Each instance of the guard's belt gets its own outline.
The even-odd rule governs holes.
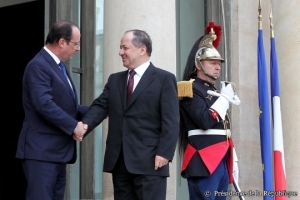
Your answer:
[[[203,131],[205,130],[198,129],[194,129],[196,130],[192,130],[188,131],[188,136],[201,135],[224,135],[230,138],[231,137],[231,133],[230,129],[225,130],[215,129],[210,129]]]

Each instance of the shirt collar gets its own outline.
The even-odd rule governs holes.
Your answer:
[[[141,77],[149,66],[150,65],[150,61],[148,61],[139,66],[134,69],[137,75],[139,75]]]
[[[59,58],[54,54],[45,46],[43,48],[46,50],[55,61],[58,65],[60,62],[61,62]]]

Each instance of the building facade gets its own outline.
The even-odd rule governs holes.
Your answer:
[[[67,64],[76,83],[82,103],[88,105],[101,93],[109,75],[125,69],[118,54],[119,50],[120,39],[125,31],[131,29],[142,29],[149,33],[153,42],[153,52],[150,60],[157,66],[175,74],[180,82],[189,51],[196,40],[204,34],[204,27],[211,20],[223,26],[223,35],[219,49],[226,62],[222,67],[221,80],[227,80],[235,82],[237,86],[237,93],[242,102],[240,106],[231,106],[232,133],[239,159],[239,184],[242,191],[263,191],[263,168],[261,159],[260,142],[257,70],[258,5],[259,1],[249,1],[233,0],[229,1],[217,0],[212,1],[206,0],[153,0],[149,1],[141,0],[40,0],[36,1],[22,0],[4,1],[0,2],[0,11],[7,16],[17,8],[21,10],[28,9],[31,13],[38,9],[45,9],[39,16],[42,24],[36,27],[44,37],[37,42],[35,54],[42,46],[50,25],[56,20],[67,19],[74,21],[81,27],[81,51]],[[300,158],[300,136],[297,130],[297,122],[300,117],[300,84],[297,77],[300,69],[296,64],[300,52],[299,19],[300,1],[279,1],[270,0],[262,2],[262,19],[267,63],[270,67],[270,18],[270,7],[272,6],[273,20],[276,42],[280,79],[282,120],[284,140],[285,164],[288,191],[294,191],[299,193],[300,175],[300,166],[297,162]],[[107,119],[101,124],[78,145],[79,158],[75,164],[68,166],[68,180],[65,200],[89,199],[106,200],[113,200],[113,188],[110,174],[102,173],[102,162],[108,126]],[[186,180],[180,177],[180,170],[181,160],[177,152],[171,165],[171,175],[168,179],[167,200],[188,200],[188,195]],[[3,156],[14,169],[2,168],[1,180],[9,180],[9,185],[22,176],[17,162],[12,160],[15,142],[11,143],[11,156]],[[15,189],[20,193],[24,193],[25,182]],[[4,186],[1,190],[1,195],[7,197],[15,194],[8,194]],[[14,173],[15,180],[4,175],[10,173]],[[20,106],[17,112],[22,117],[23,110]],[[26,23],[37,23],[35,17]],[[24,64],[19,77],[18,83],[20,83],[22,72],[26,64]],[[16,135],[19,129],[9,128]],[[35,40],[34,33],[26,37]],[[27,31],[23,29],[16,29],[21,33]],[[31,60],[31,54],[23,60]],[[258,195],[250,199],[262,199]],[[16,137],[7,138],[14,142]],[[22,125],[22,118],[18,121]]]

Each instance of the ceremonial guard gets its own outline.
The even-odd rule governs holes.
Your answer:
[[[235,84],[231,82],[221,81],[221,88],[219,92],[214,85],[220,75],[221,69],[221,64],[225,61],[216,49],[220,41],[221,37],[222,27],[215,24],[211,21],[205,29],[206,35],[198,39],[191,50],[186,65],[182,81],[178,82],[178,95],[180,99],[181,128],[180,139],[180,151],[183,155],[182,163],[181,176],[187,179],[189,191],[190,200],[199,200],[203,199],[216,200],[226,199],[226,195],[222,195],[222,192],[227,192],[229,184],[238,179],[238,167],[233,142],[231,138],[230,119],[228,114],[229,104],[232,103],[237,105],[241,102],[235,93]],[[233,171],[237,172],[234,177]]]

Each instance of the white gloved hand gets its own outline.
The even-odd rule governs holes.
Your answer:
[[[215,96],[222,96],[226,98],[229,102],[234,104],[236,105],[240,105],[241,102],[239,98],[235,93],[235,84],[231,82],[227,82],[221,81],[221,91],[220,93],[214,92],[216,91],[209,90],[206,92],[210,95]]]
[[[221,89],[220,93],[229,100],[232,99],[233,99],[233,98],[235,94],[233,87],[231,83],[227,83],[223,81],[221,81]]]
[[[229,107],[229,99],[232,99],[233,95],[234,97],[234,93],[233,89],[230,84],[227,84],[226,86],[225,82],[222,81],[221,84],[221,92],[220,94],[215,92],[219,97],[216,101],[211,107],[211,108],[217,112],[222,119],[223,120],[225,120],[225,116]],[[207,93],[212,95],[210,91],[209,89],[207,92]]]

